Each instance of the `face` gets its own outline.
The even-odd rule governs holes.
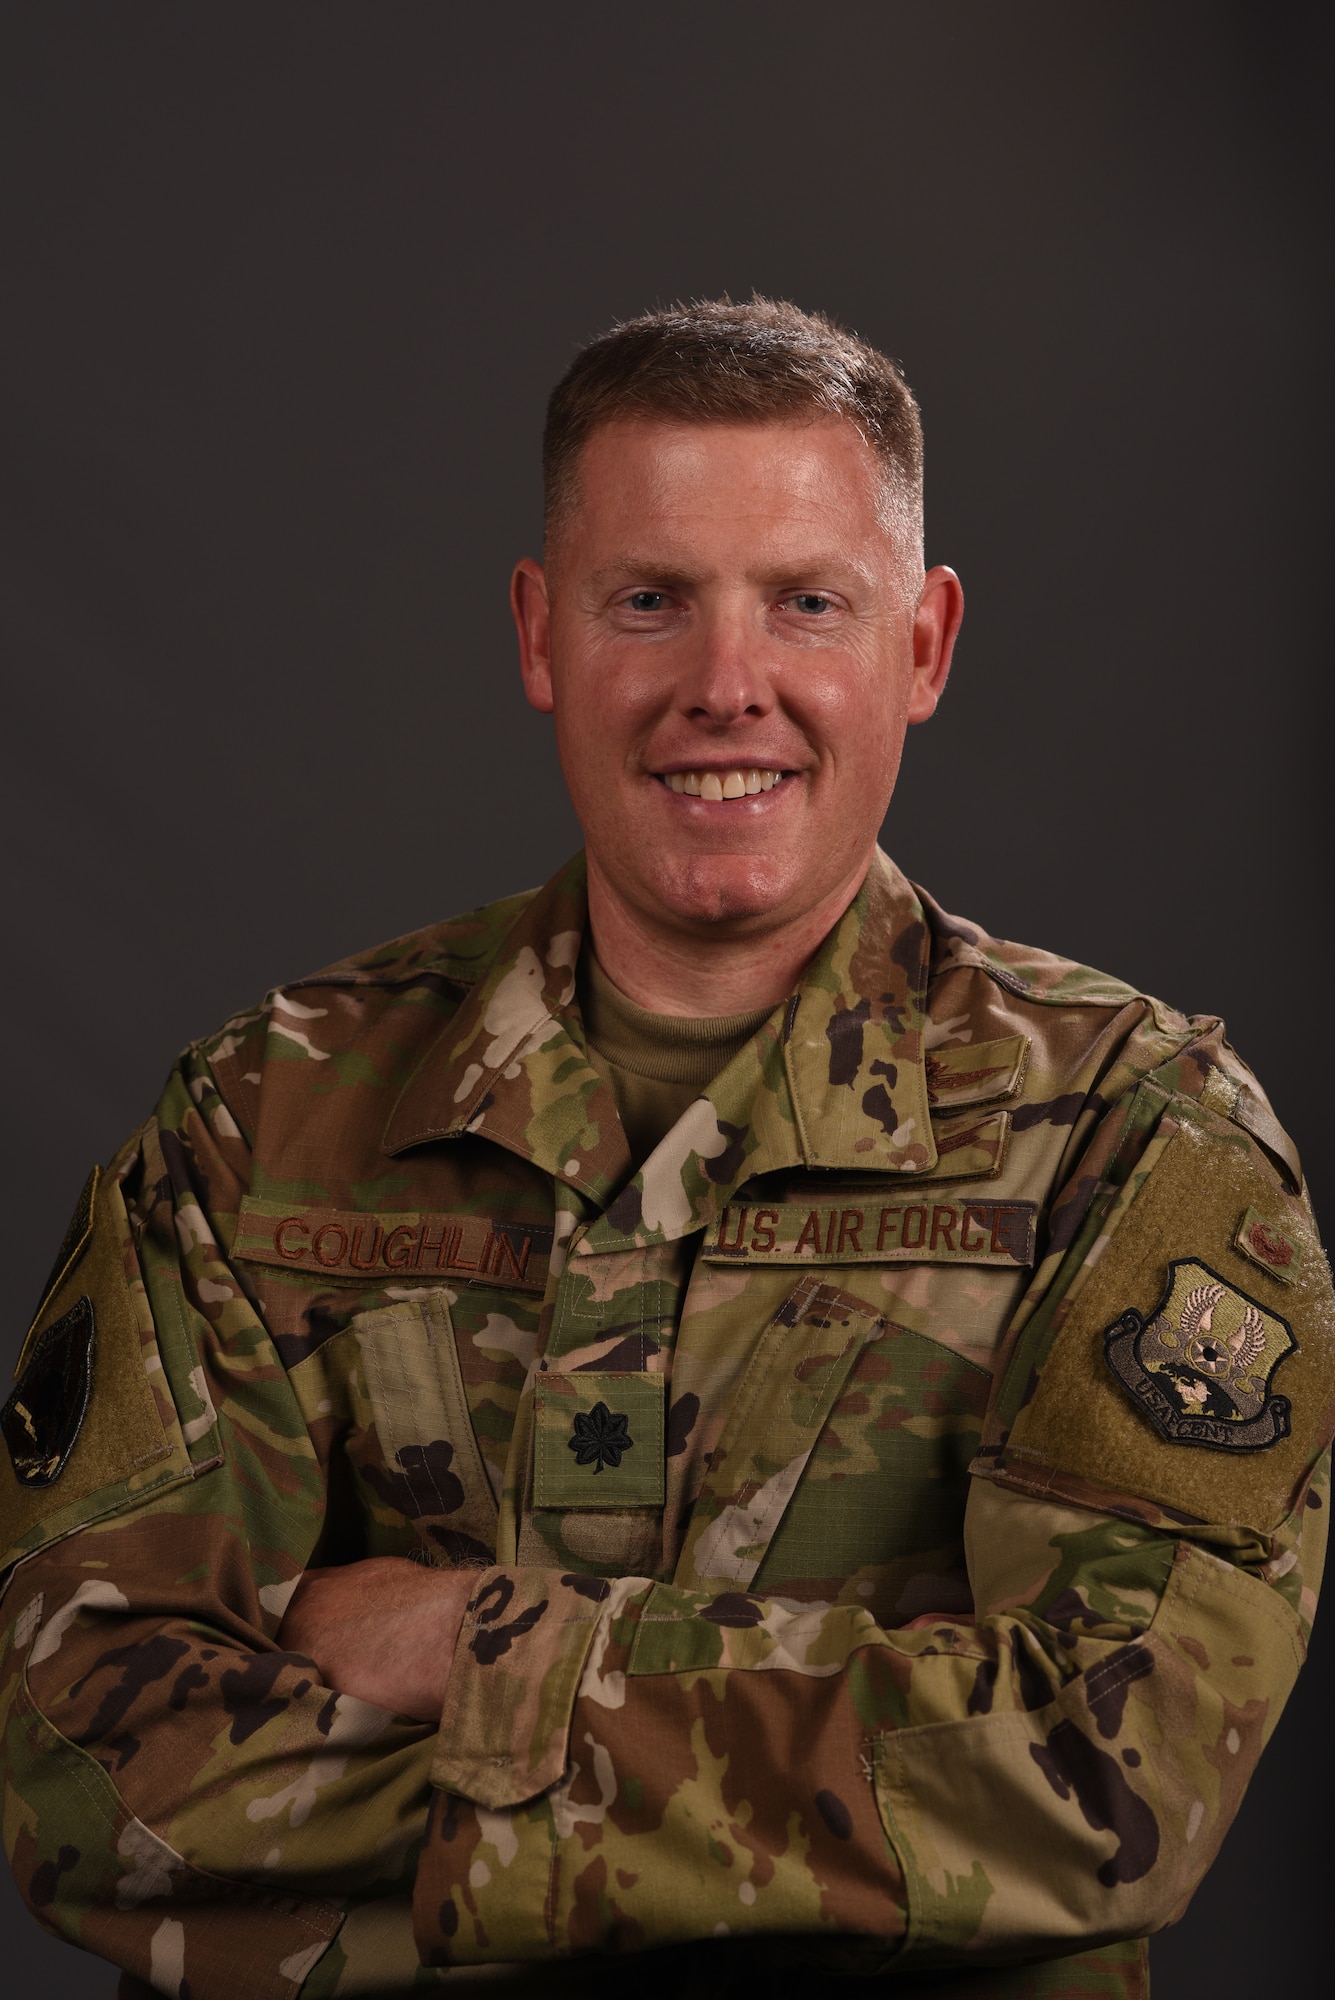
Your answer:
[[[833,923],[864,877],[896,778],[906,727],[931,715],[945,680],[963,599],[951,571],[924,573],[885,525],[879,461],[847,422],[827,421],[738,426],[619,422],[596,430],[581,456],[577,501],[555,537],[547,570],[521,562],[513,586],[526,691],[532,706],[554,714],[563,771],[587,841],[591,891],[614,898],[637,924],[676,934],[751,937],[806,921],[829,905]]]

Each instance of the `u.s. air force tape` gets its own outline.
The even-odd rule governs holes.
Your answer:
[[[332,1277],[353,1277],[376,1284],[434,1277],[484,1282],[538,1292],[545,1290],[552,1237],[551,1225],[462,1213],[446,1215],[417,1212],[372,1213],[290,1205],[248,1198],[241,1204],[234,1254],[239,1260]]]
[[[784,1264],[844,1264],[852,1262],[936,1262],[1028,1266],[1034,1261],[1036,1203],[1031,1201],[958,1198],[950,1201],[903,1198],[895,1201],[827,1204],[788,1203],[762,1206],[731,1205],[724,1212],[703,1253],[708,1260]]]

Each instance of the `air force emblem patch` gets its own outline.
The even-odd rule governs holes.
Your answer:
[[[1290,1402],[1285,1396],[1270,1393],[1275,1371],[1298,1345],[1286,1321],[1258,1304],[1195,1259],[1181,1259],[1168,1264],[1168,1288],[1149,1319],[1131,1307],[1103,1335],[1107,1363],[1144,1414],[1167,1440],[1216,1450],[1250,1452],[1271,1446],[1290,1434]]]

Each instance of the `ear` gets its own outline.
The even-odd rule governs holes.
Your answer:
[[[964,601],[962,587],[956,573],[943,565],[928,570],[913,621],[913,676],[908,708],[909,723],[923,722],[932,716],[948,679],[955,642],[963,616]]]
[[[544,568],[530,558],[524,558],[516,565],[511,584],[511,605],[519,640],[521,675],[527,700],[538,712],[551,713],[554,707],[550,653],[550,608]]]

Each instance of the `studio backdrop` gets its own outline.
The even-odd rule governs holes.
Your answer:
[[[522,705],[505,595],[513,559],[540,550],[539,438],[545,395],[579,343],[617,318],[678,297],[764,291],[829,311],[902,360],[925,415],[928,557],[959,569],[968,606],[953,682],[937,719],[911,736],[884,843],[943,903],[998,932],[1104,967],[1186,1009],[1224,1014],[1303,1154],[1318,1212],[1335,1218],[1328,1066],[1328,533],[1331,323],[1325,11],[1196,0],[1067,6],[1059,0],[676,0],[676,5],[204,4],[42,2],[5,8],[0,28],[6,300],[0,373],[6,903],[6,1374],[84,1176],[148,1113],[173,1052],[278,981],[545,876],[579,843],[546,724]],[[1219,1861],[1181,1925],[1153,1945],[1156,2000],[1243,2000],[1270,1983],[1317,1991],[1330,1872],[1332,1643],[1319,1625],[1314,1656]],[[5,1992],[109,1997],[116,1974],[37,1931],[4,1878]]]

